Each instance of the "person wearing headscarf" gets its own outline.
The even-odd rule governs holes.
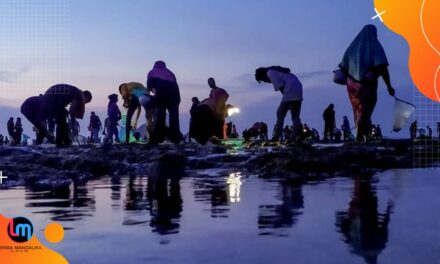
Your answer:
[[[157,144],[163,142],[166,136],[170,139],[170,141],[177,144],[183,139],[183,137],[180,131],[179,114],[179,106],[181,101],[179,87],[175,75],[166,66],[165,62],[161,61],[156,61],[152,69],[148,74],[147,79],[147,90],[153,92],[155,96],[156,107],[154,113],[153,133],[150,142],[152,144]],[[166,133],[165,125],[166,111],[168,111],[169,117],[169,133]]]
[[[256,81],[259,82],[272,83],[275,91],[280,91],[282,95],[282,99],[277,112],[277,119],[272,138],[273,141],[278,141],[282,135],[282,131],[284,126],[284,120],[286,115],[290,110],[293,127],[294,127],[293,136],[295,139],[299,134],[299,129],[301,125],[300,116],[301,108],[303,97],[303,89],[302,84],[298,78],[294,74],[290,72],[290,69],[278,66],[273,66],[271,67],[263,67],[256,69],[255,76]]]
[[[118,99],[118,95],[116,94],[112,94],[108,96],[109,101],[107,109],[107,121],[105,125],[106,133],[106,135],[104,139],[104,143],[113,142],[113,136],[115,137],[115,141],[117,142],[121,141],[119,139],[118,128],[117,130],[118,123],[122,116],[118,106],[117,105]]]
[[[391,84],[388,68],[389,65],[387,57],[383,48],[377,37],[377,28],[373,25],[366,25],[353,41],[346,51],[339,66],[343,72],[347,73],[347,88],[355,119],[355,123],[357,128],[357,141],[363,141],[367,139],[372,126],[371,117],[377,101],[378,78],[382,77],[386,85],[391,96],[395,96],[395,91]]]
[[[135,82],[131,82],[127,83],[124,83],[119,86],[119,92],[122,97],[123,101],[123,106],[127,111],[125,127],[126,129],[126,134],[125,143],[129,144],[130,132],[137,128],[137,123],[139,119],[141,112],[142,106],[144,109],[147,122],[146,128],[148,133],[151,139],[151,133],[153,125],[153,118],[154,100],[145,87],[141,83]],[[136,113],[134,120],[132,120],[133,116]]]

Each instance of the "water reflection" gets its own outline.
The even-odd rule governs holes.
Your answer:
[[[174,234],[179,232],[181,215],[183,202],[180,190],[180,177],[173,177],[177,175],[173,175],[170,178],[168,174],[161,173],[158,178],[152,177],[148,177],[148,198],[152,205],[150,211],[151,217],[150,226],[152,227],[152,231],[161,234],[161,235]]]
[[[95,211],[95,197],[90,191],[88,186],[74,182],[71,186],[66,186],[52,190],[33,188],[26,189],[25,195],[26,207],[41,209],[43,209],[32,212],[36,214],[50,214],[53,221],[67,222],[65,221],[77,221],[94,215],[91,213]]]
[[[242,183],[242,177],[241,172],[238,172],[234,173],[230,173],[228,179],[227,177],[226,182],[228,185],[228,189],[229,199],[231,203],[240,202],[240,191]]]
[[[336,213],[336,225],[337,229],[343,236],[343,241],[349,245],[352,253],[363,257],[366,263],[377,263],[378,257],[385,248],[388,240],[388,228],[390,221],[390,216],[392,212],[393,205],[392,201],[388,201],[387,205],[383,213],[379,213],[378,204],[378,199],[376,193],[376,189],[371,179],[362,179],[359,177],[354,180],[354,191],[347,211],[340,211]]]
[[[270,235],[287,236],[287,232],[283,232],[288,228],[292,228],[297,221],[299,216],[302,214],[302,209],[304,206],[304,198],[302,192],[302,186],[293,186],[280,183],[278,197],[282,204],[261,205],[259,206],[258,221],[258,227],[260,231],[259,235]]]
[[[218,177],[212,178],[198,177],[200,178],[194,178],[193,185],[194,193],[194,197],[195,201],[205,203],[211,206],[210,207],[209,211],[212,218],[227,218],[230,210],[229,205],[230,205],[227,191],[228,185],[223,178]]]

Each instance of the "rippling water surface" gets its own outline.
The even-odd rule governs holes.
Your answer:
[[[71,263],[408,263],[440,263],[440,174],[438,170],[424,169],[420,170],[398,170],[381,173],[370,178],[338,178],[297,186],[288,185],[279,180],[268,180],[240,173],[201,174],[173,175],[166,181],[158,181],[157,177],[103,178],[83,184],[75,184],[63,190],[51,191],[26,188],[0,190],[0,212],[9,217],[21,215],[30,218],[37,228],[37,236],[44,242],[42,229],[49,222],[58,221],[67,229],[63,243],[48,246],[63,254]]]

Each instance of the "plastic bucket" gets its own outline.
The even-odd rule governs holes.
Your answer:
[[[393,131],[396,132],[400,131],[406,124],[410,117],[412,115],[416,108],[414,105],[408,102],[395,98],[394,114],[394,118]]]

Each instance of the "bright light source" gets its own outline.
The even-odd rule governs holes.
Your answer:
[[[230,108],[227,110],[228,116],[232,116],[232,115],[240,113],[240,109],[236,107],[232,107],[234,108]]]

